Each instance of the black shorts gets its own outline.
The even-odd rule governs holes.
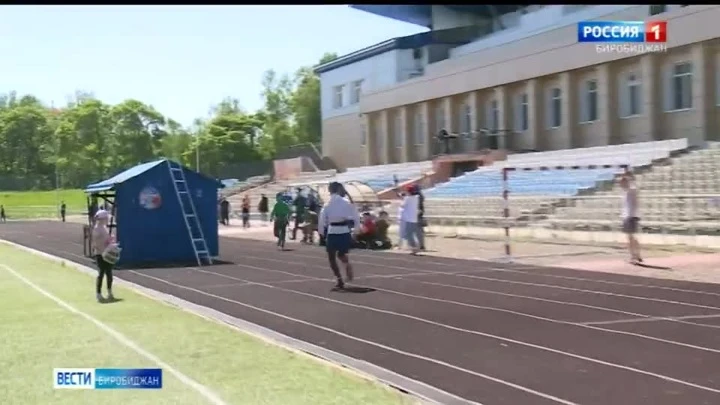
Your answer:
[[[622,231],[627,234],[634,234],[638,232],[640,218],[638,217],[629,217],[631,218],[626,218],[623,220],[622,227]]]
[[[325,242],[326,248],[327,253],[336,253],[340,255],[346,255],[349,251],[353,243],[352,238],[350,233],[344,233],[340,234],[327,234]]]
[[[102,256],[103,255],[96,255],[95,257],[97,266],[101,273],[106,273],[110,272],[113,268],[114,266],[113,264],[106,261]]]

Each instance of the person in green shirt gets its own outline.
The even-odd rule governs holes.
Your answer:
[[[287,228],[288,222],[291,212],[290,206],[283,200],[281,192],[276,195],[276,202],[273,207],[270,214],[270,221],[274,221],[274,235],[277,239],[277,245],[280,249],[284,249]]]

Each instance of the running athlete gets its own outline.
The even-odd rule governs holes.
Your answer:
[[[333,182],[327,186],[330,193],[330,199],[320,212],[318,230],[325,230],[325,236],[326,249],[330,266],[337,281],[334,291],[342,291],[345,287],[344,282],[337,263],[338,258],[345,266],[347,281],[353,281],[353,271],[348,255],[352,242],[352,233],[358,233],[360,221],[357,209],[348,201],[342,197],[343,187],[341,183]]]
[[[274,205],[270,214],[270,221],[274,221],[274,235],[277,239],[277,245],[281,250],[284,249],[285,244],[286,232],[289,219],[291,212],[290,206],[284,201],[282,193],[278,193],[276,196],[276,202]]]
[[[639,222],[640,220],[638,210],[638,191],[632,173],[627,172],[619,179],[620,186],[623,191],[622,226],[622,231],[626,234],[628,243],[628,249],[630,256],[630,262],[635,264],[644,262],[641,256],[641,248],[636,235],[639,229]]]

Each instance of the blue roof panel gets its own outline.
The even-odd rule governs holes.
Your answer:
[[[141,164],[130,168],[110,178],[100,182],[88,185],[84,191],[88,193],[94,192],[105,191],[112,189],[118,184],[122,183],[146,172],[167,160],[165,159],[155,161]]]

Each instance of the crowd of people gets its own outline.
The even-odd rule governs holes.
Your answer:
[[[318,244],[325,247],[327,230],[319,226],[319,219],[323,202],[316,190],[296,188],[294,196],[289,192],[278,193],[272,208],[267,196],[262,194],[257,206],[260,222],[273,222],[273,232],[278,241],[278,246],[283,248],[286,239],[299,241],[306,244]],[[424,236],[424,198],[418,186],[413,185],[402,189],[398,194],[403,199],[398,211],[399,237],[394,247],[402,248],[406,241],[413,254],[425,249]],[[376,213],[368,206],[363,206],[360,210],[358,222],[352,226],[354,231],[351,243],[351,248],[372,249],[389,249],[394,246],[388,235],[390,223],[389,214],[383,210]],[[241,201],[242,228],[250,228],[251,201],[249,195],[244,195]],[[231,205],[225,197],[219,202],[220,222],[226,226],[230,224]],[[348,198],[341,184],[339,194],[346,199]]]

